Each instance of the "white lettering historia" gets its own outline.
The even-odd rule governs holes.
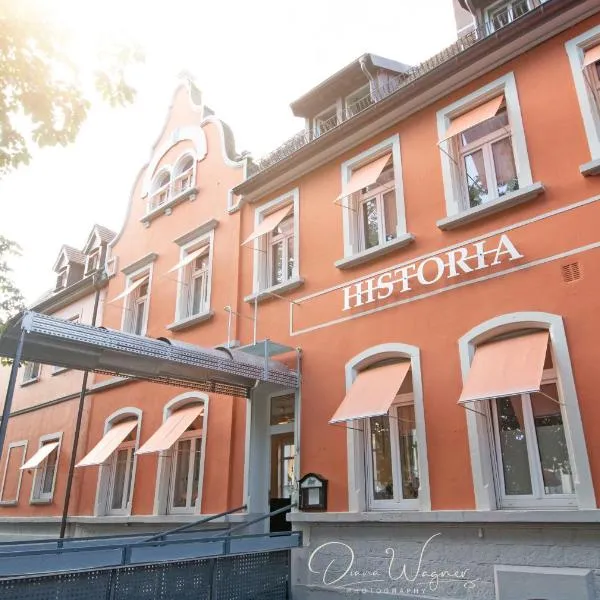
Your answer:
[[[507,235],[503,234],[495,245],[491,246],[488,240],[479,241],[469,245],[460,247],[398,268],[394,268],[376,276],[364,279],[343,288],[344,300],[344,311],[389,298],[394,294],[401,294],[411,291],[417,286],[428,286],[436,283],[442,279],[450,279],[466,274],[486,269],[500,264],[505,260],[512,261],[524,257],[516,248]]]

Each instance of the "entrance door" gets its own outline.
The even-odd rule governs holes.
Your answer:
[[[270,425],[271,450],[270,455],[270,512],[290,504],[292,496],[293,487],[296,479],[295,474],[294,414],[295,396],[291,394],[271,398]],[[291,525],[286,519],[287,511],[271,518],[270,531],[291,531]]]

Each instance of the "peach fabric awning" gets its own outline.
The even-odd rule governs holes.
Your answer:
[[[136,427],[138,423],[138,419],[131,419],[116,424],[108,430],[101,440],[96,445],[80,462],[76,464],[76,467],[82,467],[104,464],[112,454],[118,447]]]
[[[196,250],[186,255],[186,256],[170,269],[167,271],[168,273],[176,271],[183,267],[187,266],[189,264],[197,258],[207,253],[209,249],[209,245],[207,244]]]
[[[39,448],[37,452],[27,461],[20,467],[20,470],[26,470],[38,468],[43,461],[51,454],[51,452],[59,446],[59,442],[58,441],[45,444]]]
[[[497,114],[504,99],[503,94],[453,119],[445,133],[438,143],[445,141],[493,117]]]
[[[583,65],[583,69],[591,65],[600,60],[600,44],[599,44],[585,51],[584,56]]]
[[[159,452],[167,450],[176,442],[197,417],[203,413],[203,406],[199,405],[181,408],[170,415],[167,419],[136,453],[141,454]]]
[[[288,205],[266,216],[256,227],[252,234],[241,244],[244,245],[263,235],[272,231],[288,216],[293,209],[293,205]]]
[[[121,293],[108,302],[111,303],[126,297],[130,294],[136,289],[145,283],[149,281],[149,276],[145,276],[135,281]]]
[[[459,404],[492,398],[503,397],[530,392],[539,391],[541,383],[549,337],[547,330],[488,343],[476,348],[471,367],[458,402]]]
[[[385,155],[352,172],[350,179],[344,184],[342,192],[335,200],[339,200],[375,183],[381,174],[391,157],[391,152]]]
[[[399,390],[411,367],[410,360],[369,369],[359,372],[354,382],[342,402],[329,422],[334,423],[356,419],[383,415],[388,412]]]

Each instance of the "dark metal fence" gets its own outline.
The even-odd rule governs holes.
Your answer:
[[[0,580],[0,600],[205,600],[284,600],[289,598],[290,572],[290,549],[223,556],[185,561],[70,572],[46,575],[26,576]]]

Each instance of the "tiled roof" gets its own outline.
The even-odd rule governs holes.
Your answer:
[[[116,237],[116,233],[109,229],[103,226],[96,224],[94,227],[100,237],[102,242],[109,243]]]
[[[86,255],[82,252],[72,247],[67,245],[63,245],[63,247],[61,251],[65,251],[69,262],[73,262],[81,264],[85,264],[86,260]]]

